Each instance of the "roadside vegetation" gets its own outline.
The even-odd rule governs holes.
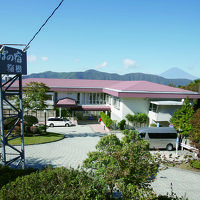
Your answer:
[[[100,140],[96,147],[96,151],[89,153],[87,158],[84,162],[82,167],[76,170],[71,168],[69,169],[63,167],[59,168],[54,168],[48,167],[40,171],[39,170],[30,168],[25,170],[14,169],[7,167],[0,167],[0,199],[56,199],[60,200],[67,199],[95,199],[102,200],[118,199],[159,200],[163,200],[167,199],[176,200],[187,199],[182,197],[177,197],[174,193],[163,195],[156,195],[152,190],[150,184],[154,179],[158,171],[158,167],[160,160],[150,154],[148,146],[148,142],[139,138],[137,132],[132,130],[124,130],[124,138],[120,140],[113,134],[105,136]]]

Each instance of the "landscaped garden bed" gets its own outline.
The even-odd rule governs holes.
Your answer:
[[[25,145],[40,144],[52,142],[60,140],[64,138],[64,135],[62,134],[55,133],[49,132],[48,133],[36,135],[32,135],[32,136],[28,134],[24,138],[24,143]],[[14,139],[8,142],[12,145],[21,145],[21,137]]]

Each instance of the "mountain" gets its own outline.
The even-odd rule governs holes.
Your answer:
[[[186,79],[167,79],[157,75],[140,73],[131,73],[123,75],[120,75],[116,73],[110,73],[102,72],[94,70],[88,70],[84,72],[55,72],[49,71],[41,73],[36,73],[25,76],[22,78],[49,78],[68,79],[87,79],[106,80],[115,80],[130,81],[134,81],[143,80],[161,84],[165,85],[184,86],[188,85],[191,81],[192,80]]]
[[[168,79],[185,79],[194,80],[199,78],[197,77],[192,75],[178,68],[171,68],[165,72],[159,75],[161,76]]]

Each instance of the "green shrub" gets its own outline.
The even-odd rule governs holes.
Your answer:
[[[45,125],[40,125],[42,126],[38,126],[38,128],[41,134],[42,133],[46,131],[46,129]]]
[[[107,187],[96,181],[88,175],[88,173],[83,171],[78,170],[63,168],[57,168],[53,169],[47,168],[39,172],[33,173],[29,175],[22,177],[18,177],[15,182],[12,182],[2,187],[0,191],[0,199],[36,199],[34,200],[41,199],[65,199],[69,200],[76,199],[106,199],[107,191]]]
[[[191,167],[193,167],[197,169],[200,169],[200,162],[197,160],[191,160],[193,161],[189,161],[191,162],[189,163]]]
[[[4,120],[4,129],[6,130],[10,130],[12,128],[16,121],[17,120],[12,118],[8,118]]]
[[[30,115],[25,115],[24,118],[24,124],[28,126],[32,126],[33,124],[37,124],[38,122],[38,121],[37,117]]]
[[[37,134],[41,133],[38,127],[36,126],[32,126],[31,125],[30,130],[33,134]]]
[[[10,182],[15,180],[18,177],[30,174],[30,173],[38,171],[36,170],[38,169],[29,168],[24,170],[22,169],[17,169],[11,168],[7,166],[4,166],[0,165],[0,189],[5,185]]]
[[[126,124],[126,120],[124,119],[122,120],[118,123],[118,125],[120,130],[125,130]]]
[[[110,128],[111,127],[112,121],[108,115],[107,115],[103,112],[101,112],[100,115],[101,118],[107,128]]]
[[[157,127],[157,124],[153,123],[149,125],[151,126],[149,127]]]

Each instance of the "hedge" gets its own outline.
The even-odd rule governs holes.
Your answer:
[[[39,170],[32,168],[24,169],[26,170],[20,169],[16,169],[6,166],[4,166],[0,165],[0,189],[5,185],[10,182],[15,180],[18,177],[28,175]]]
[[[107,128],[111,128],[110,127],[112,123],[112,121],[109,116],[104,113],[105,112],[100,112],[100,115],[101,119],[104,123]]]
[[[36,199],[34,200],[43,199],[60,199],[64,200],[65,199],[69,200],[76,199],[106,199],[107,193],[107,187],[96,181],[91,177],[89,176],[87,172],[61,167],[62,168],[54,168],[56,169],[47,168],[41,171],[33,173],[29,175],[17,178],[16,181],[8,183],[7,185],[3,186],[0,192],[0,199],[7,199],[11,200],[20,199]]]

